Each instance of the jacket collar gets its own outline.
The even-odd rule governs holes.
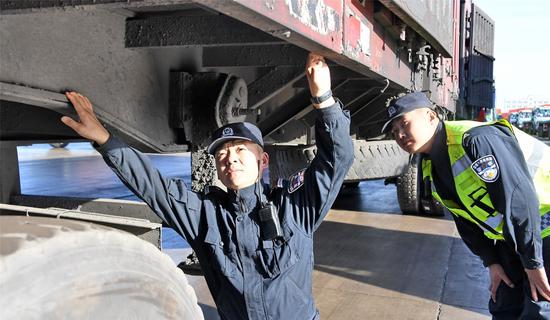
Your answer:
[[[424,157],[428,159],[432,159],[432,160],[438,157],[442,150],[446,150],[447,143],[446,142],[446,136],[445,129],[443,121],[439,121],[439,123],[434,134],[435,136],[433,144],[429,154],[423,154]]]
[[[250,212],[260,205],[258,201],[258,194],[262,194],[263,199],[266,199],[268,187],[262,183],[258,185],[260,188],[259,192],[256,192],[257,185],[256,183],[252,185],[238,190],[228,190],[228,195],[231,205],[235,210],[235,212],[243,214]]]

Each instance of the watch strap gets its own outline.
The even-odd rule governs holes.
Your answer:
[[[313,104],[320,104],[332,97],[332,92],[329,88],[329,90],[322,94],[322,95],[315,97],[311,97],[311,99],[310,99]]]

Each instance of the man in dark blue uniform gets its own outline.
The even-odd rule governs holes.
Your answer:
[[[262,319],[306,320],[320,318],[312,297],[313,234],[328,212],[353,161],[353,147],[349,132],[350,117],[332,97],[330,90],[330,76],[328,67],[322,57],[310,54],[305,67],[314,106],[317,110],[316,135],[317,155],[307,168],[293,175],[290,179],[271,191],[260,183],[261,172],[268,167],[269,157],[263,150],[263,142],[260,130],[250,123],[229,124],[216,131],[208,151],[214,155],[219,179],[227,187],[226,191],[213,187],[202,193],[194,193],[180,180],[167,180],[152,166],[146,157],[109,134],[94,115],[91,104],[87,98],[77,93],[66,93],[79,115],[79,122],[65,116],[61,120],[82,136],[95,142],[105,161],[131,190],[151,207],[163,220],[187,240],[198,256],[208,285],[222,319]]]
[[[431,101],[422,92],[413,92],[395,99],[388,104],[388,119],[381,132],[390,131],[399,146],[407,152],[421,154],[423,158],[423,179],[431,181],[433,196],[451,212],[461,237],[473,253],[479,256],[489,270],[491,279],[489,309],[495,319],[550,319],[550,288],[545,270],[549,270],[550,254],[550,197],[549,152],[548,147],[503,121],[487,124],[471,121],[440,121]]]

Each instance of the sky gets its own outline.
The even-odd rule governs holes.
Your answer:
[[[496,108],[504,106],[506,100],[520,100],[531,98],[543,100],[550,100],[550,0],[473,0],[473,2],[492,18],[495,23],[495,53],[494,72],[496,92]]]

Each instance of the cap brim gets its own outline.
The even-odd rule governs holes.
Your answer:
[[[215,140],[208,146],[207,151],[210,154],[214,155],[216,149],[224,143],[228,141],[235,140],[245,140],[250,141],[256,143],[251,139],[246,137],[236,136],[228,136],[226,137],[221,137]]]
[[[389,128],[391,123],[398,118],[406,113],[407,112],[402,112],[393,117],[384,124],[381,130],[381,133],[386,133]]]

